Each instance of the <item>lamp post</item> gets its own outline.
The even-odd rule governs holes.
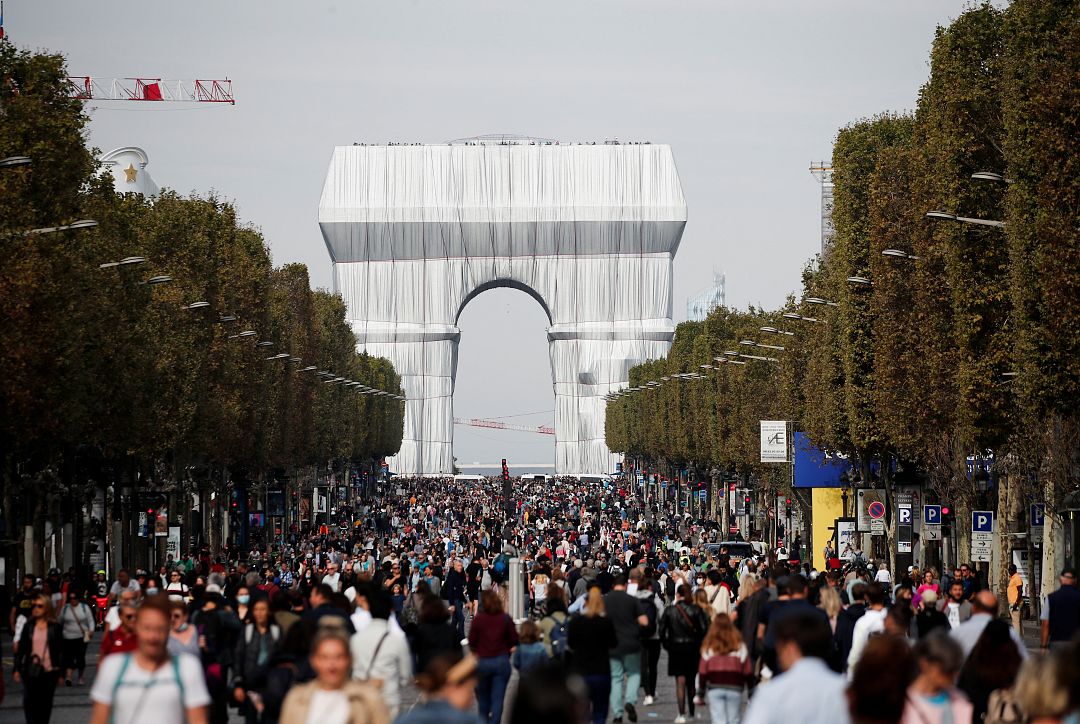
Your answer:
[[[952,213],[936,210],[925,213],[926,218],[937,220],[941,220],[954,221],[968,224],[985,226],[997,228],[1003,228],[1007,225],[1003,221],[963,217]]]

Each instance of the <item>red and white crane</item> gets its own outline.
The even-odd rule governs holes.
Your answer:
[[[226,104],[235,105],[231,79],[221,79],[171,80],[151,77],[109,78],[86,76],[68,76],[67,81],[68,91],[72,97],[86,101],[188,102]]]
[[[458,425],[463,425],[484,428],[510,430],[549,435],[555,435],[555,430],[553,427],[543,426],[529,426],[517,425],[494,420],[480,419],[473,419],[455,418],[454,423]]]

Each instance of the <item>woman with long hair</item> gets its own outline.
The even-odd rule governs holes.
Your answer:
[[[167,648],[171,656],[177,656],[182,653],[187,653],[199,658],[201,653],[197,628],[189,624],[187,606],[183,600],[177,600],[170,594],[170,628]]]
[[[305,724],[309,722],[347,722],[351,724],[388,724],[390,720],[389,712],[375,686],[351,680],[352,660],[349,638],[344,626],[335,621],[331,624],[321,624],[312,644],[309,659],[316,678],[311,682],[292,686],[285,698],[280,717],[281,724]]]
[[[483,721],[497,724],[501,722],[506,690],[511,674],[510,655],[518,643],[518,634],[512,619],[504,611],[502,600],[496,592],[489,590],[481,594],[481,610],[475,617],[469,630],[468,641],[470,649],[478,658],[477,668],[478,674],[477,696],[479,713]]]
[[[587,686],[593,724],[603,724],[607,719],[611,686],[611,680],[609,652],[618,645],[613,623],[606,616],[604,599],[599,586],[593,585],[588,589],[582,614],[573,617],[567,626],[567,643],[571,653],[571,667],[584,679]]]
[[[971,722],[973,707],[965,696],[955,688],[956,678],[963,662],[963,652],[959,644],[942,630],[935,630],[918,641],[913,650],[917,661],[917,676],[908,688],[902,720],[903,724],[917,724],[941,722]]]
[[[749,654],[740,634],[727,614],[716,614],[701,646],[701,658],[698,671],[707,693],[712,724],[739,724],[741,717],[743,692],[747,687],[752,672]]]
[[[1014,684],[1023,662],[1022,654],[1012,638],[1010,625],[1001,619],[992,619],[987,624],[961,669],[957,685],[969,698],[972,704],[974,721],[981,721],[987,711],[989,698],[994,691],[1010,689]]]
[[[663,647],[668,651],[669,676],[675,677],[677,701],[679,714],[675,720],[675,724],[684,724],[687,716],[694,718],[695,681],[701,656],[701,645],[710,625],[706,615],[693,601],[693,593],[689,585],[685,583],[676,588],[676,601],[665,610],[660,622],[660,636]]]
[[[56,621],[50,595],[39,593],[31,600],[30,619],[22,629],[14,664],[14,680],[23,685],[23,707],[27,724],[46,724],[50,721],[57,682],[62,671],[62,628]]]
[[[262,706],[261,693],[268,665],[279,646],[282,638],[280,629],[271,617],[269,601],[263,597],[250,605],[243,629],[237,641],[233,661],[233,678],[232,687],[234,700],[242,706],[247,724],[255,724],[259,718],[258,713]]]

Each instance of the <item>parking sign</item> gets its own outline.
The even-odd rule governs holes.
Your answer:
[[[941,505],[924,505],[924,524],[929,525],[940,525],[942,520],[941,515]]]
[[[994,527],[994,515],[993,511],[972,511],[972,533],[993,533]]]
[[[1044,504],[1032,504],[1030,507],[1030,527],[1039,527],[1044,526],[1045,512],[1045,508]]]

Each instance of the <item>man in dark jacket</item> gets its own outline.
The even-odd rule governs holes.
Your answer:
[[[459,638],[464,638],[464,612],[466,596],[466,578],[461,559],[455,559],[451,568],[447,573],[441,592],[441,596],[449,605],[453,624],[457,629]]]
[[[1047,602],[1042,611],[1041,622],[1041,644],[1043,649],[1050,647],[1062,647],[1067,645],[1080,628],[1080,591],[1076,585],[1077,581],[1076,570],[1067,566],[1060,575],[1061,588],[1047,597]]]
[[[866,584],[861,581],[853,585],[851,589],[851,604],[840,612],[838,616],[834,637],[837,649],[836,656],[829,659],[830,666],[840,674],[846,669],[846,663],[852,647],[855,622],[866,612],[865,600]]]
[[[630,721],[637,722],[636,701],[637,693],[640,683],[641,659],[640,628],[648,625],[648,619],[644,612],[643,603],[637,598],[627,592],[627,578],[621,574],[613,579],[613,590],[604,596],[606,614],[614,626],[618,644],[610,652],[611,680],[610,709],[616,722],[621,722],[624,708]],[[625,705],[622,680],[625,675]]]

